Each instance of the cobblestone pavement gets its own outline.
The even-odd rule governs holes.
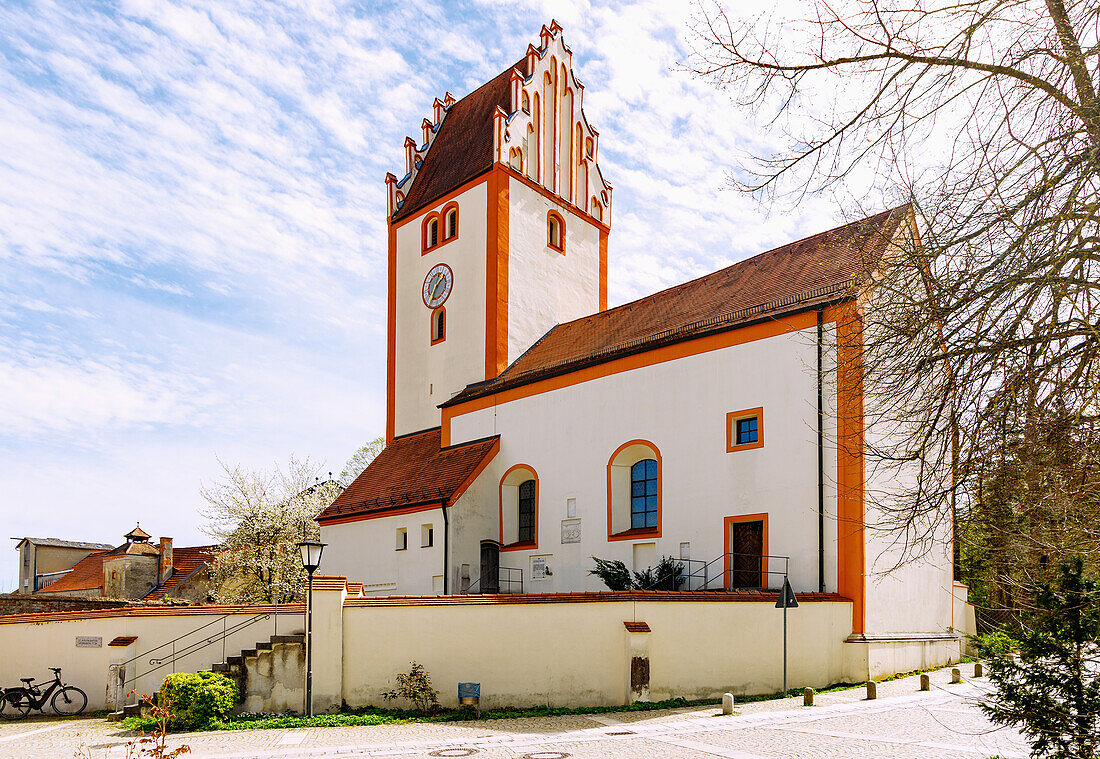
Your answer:
[[[726,757],[730,759],[757,759],[781,757],[914,759],[920,757],[983,759],[992,756],[1026,759],[1026,746],[1016,732],[993,727],[973,705],[987,688],[985,679],[967,679],[963,685],[951,685],[947,669],[931,673],[932,691],[920,693],[916,676],[879,684],[877,701],[865,701],[863,688],[818,695],[815,708],[801,707],[801,698],[738,705],[734,716],[722,716],[716,707],[460,723],[428,723],[363,727],[194,733],[170,737],[170,747],[184,743],[192,748],[192,756],[204,759],[311,759],[315,757],[447,757],[477,756],[481,759],[555,759],[599,757]],[[70,720],[34,720],[0,725],[0,757],[123,759],[131,736],[99,717]]]

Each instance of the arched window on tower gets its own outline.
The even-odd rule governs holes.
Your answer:
[[[424,228],[424,235],[423,246],[424,252],[433,248],[439,243],[439,219],[437,215],[433,215],[426,220]]]
[[[445,307],[441,307],[434,309],[431,313],[431,344],[433,345],[446,340],[446,314]]]
[[[442,214],[443,222],[443,240],[448,241],[457,236],[459,228],[459,221],[458,206],[455,202],[444,207]]]
[[[547,218],[547,246],[561,253],[565,254],[565,222],[561,215],[554,211],[549,211]]]

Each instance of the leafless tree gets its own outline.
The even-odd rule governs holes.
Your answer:
[[[871,261],[862,285],[863,372],[867,399],[867,467],[908,486],[879,494],[878,512],[912,552],[926,546],[958,506],[964,510],[1002,451],[1006,417],[1013,420],[1017,458],[1035,450],[1050,418],[1075,427],[1096,418],[1100,391],[1100,106],[1100,4],[1093,0],[976,0],[934,3],[917,0],[811,0],[748,19],[714,5],[699,6],[691,70],[721,87],[785,136],[787,148],[745,160],[733,180],[740,188],[776,199],[823,191],[862,193],[912,204],[913,230],[892,250],[888,265]],[[1017,470],[1034,497],[1055,498],[1062,481],[1028,464]]]

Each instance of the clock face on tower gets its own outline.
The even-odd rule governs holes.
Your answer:
[[[445,302],[451,292],[453,284],[453,273],[449,266],[441,263],[433,266],[426,276],[423,286],[423,301],[428,308],[437,308]]]

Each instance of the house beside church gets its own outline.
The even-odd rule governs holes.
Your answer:
[[[875,520],[867,493],[892,487],[874,480],[863,460],[863,396],[859,374],[861,278],[870,265],[884,261],[915,228],[909,208],[897,208],[787,244],[696,279],[614,308],[607,308],[608,249],[613,193],[599,166],[599,135],[583,113],[585,86],[574,74],[571,52],[554,22],[514,65],[461,99],[438,98],[417,139],[407,137],[404,176],[388,175],[387,447],[319,517],[325,573],[360,581],[369,595],[552,593],[603,590],[591,557],[619,561],[640,572],[670,555],[684,564],[684,591],[776,589],[788,578],[796,593],[832,593],[852,601],[851,639],[872,645],[938,640],[954,645],[950,535],[938,550],[897,568],[889,539],[863,526]]]

